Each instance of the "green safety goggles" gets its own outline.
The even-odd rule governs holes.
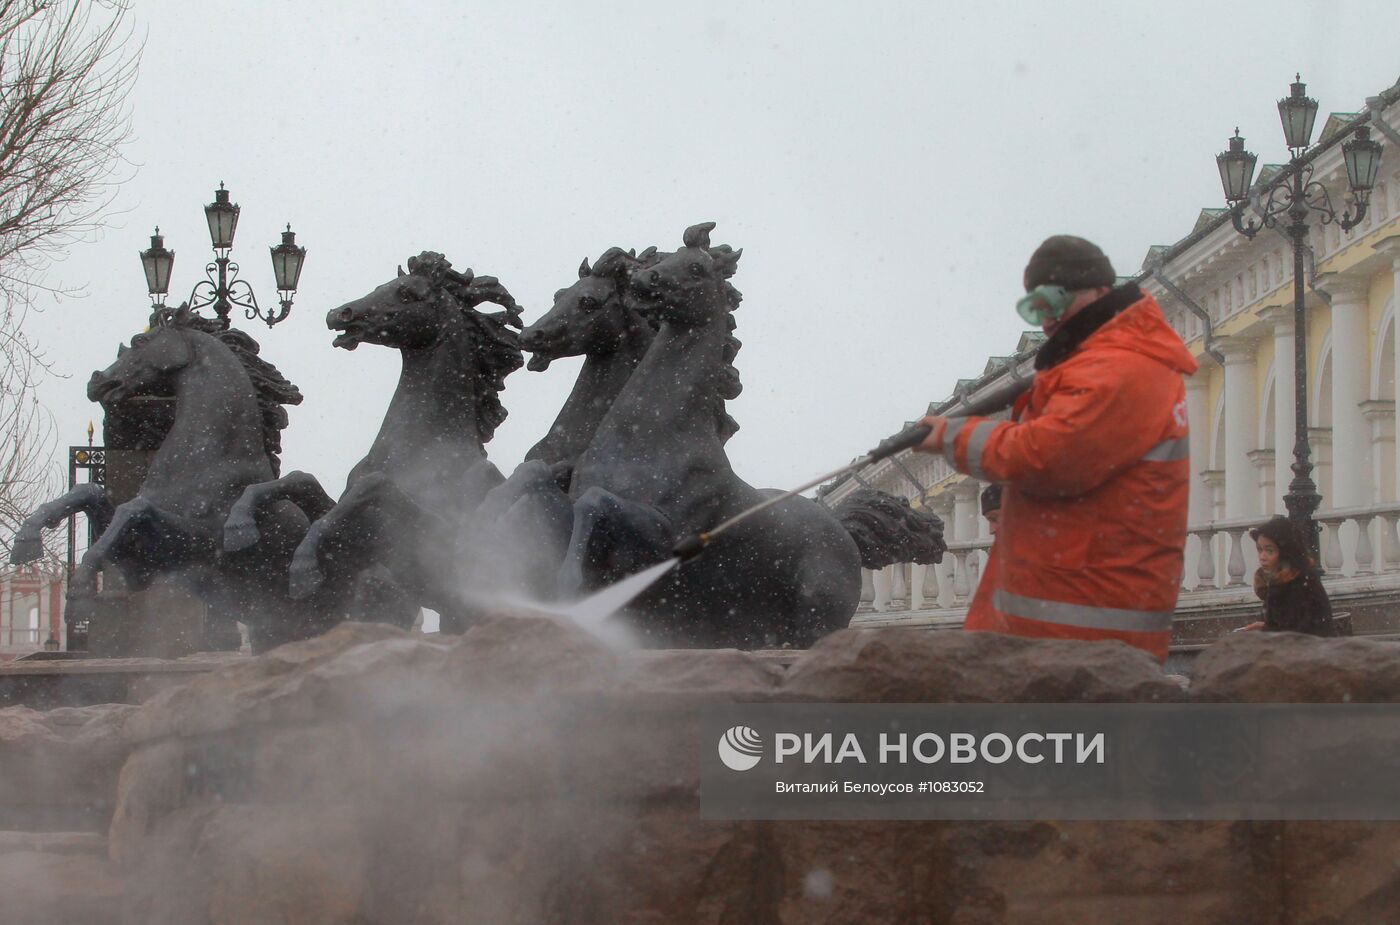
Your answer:
[[[1058,320],[1070,306],[1074,298],[1073,294],[1063,286],[1046,284],[1035,287],[1016,303],[1017,312],[1027,323],[1037,326],[1044,325],[1047,321]]]

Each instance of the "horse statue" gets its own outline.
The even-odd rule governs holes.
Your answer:
[[[179,575],[209,605],[214,616],[239,620],[249,625],[255,648],[316,634],[339,618],[339,606],[325,598],[294,605],[287,599],[285,571],[309,523],[293,505],[273,505],[258,518],[260,542],[237,553],[222,553],[219,540],[227,513],[246,486],[275,477],[282,431],[288,422],[284,405],[300,403],[302,394],[274,366],[258,356],[258,344],[245,333],[201,317],[185,306],[155,311],[148,331],[135,335],[109,368],[94,373],[86,390],[91,400],[110,406],[140,396],[175,398],[174,418],[135,497],[115,507],[101,484],[82,485],[40,508],[23,523],[14,543],[12,562],[30,561],[40,549],[41,533],[80,511],[93,519],[98,535],[69,579],[70,602],[79,609],[97,593],[99,570],[113,566],[131,591],[146,588],[157,574]]]
[[[567,496],[573,463],[587,448],[602,421],[652,343],[658,327],[632,289],[631,277],[666,256],[650,246],[640,254],[614,246],[591,263],[584,258],[574,283],[556,292],[551,310],[521,332],[521,346],[533,356],[526,367],[532,372],[544,372],[555,359],[583,355],[584,361],[571,392],[545,437],[535,444],[504,484],[492,492],[479,510],[476,523],[486,540],[475,545],[470,564],[484,586],[528,591],[535,600],[555,597],[555,575],[564,555],[572,523],[572,500]],[[726,375],[721,397],[735,398],[742,389],[732,363],[741,343],[730,334],[726,338]],[[739,427],[721,408],[715,423],[721,438],[727,440]]]
[[[363,343],[398,349],[403,362],[399,382],[369,453],[351,472],[340,500],[333,502],[312,475],[300,472],[246,489],[232,511],[223,535],[225,549],[240,549],[257,540],[256,517],[267,504],[289,499],[314,520],[291,560],[290,585],[293,597],[306,597],[372,565],[385,569],[412,599],[441,613],[444,630],[461,629],[475,610],[464,596],[459,566],[462,532],[487,494],[504,480],[484,449],[507,414],[498,397],[507,375],[524,364],[518,336],[520,308],[497,279],[454,270],[443,254],[426,252],[407,260],[408,269],[364,296],[328,312],[327,326],[338,333],[332,345],[351,350]],[[475,306],[488,301],[503,307],[500,313],[478,313]]]
[[[572,520],[572,504],[566,492],[573,463],[589,443],[596,428],[651,343],[656,328],[636,310],[629,283],[631,269],[655,260],[654,247],[638,255],[614,246],[591,264],[584,258],[575,283],[555,293],[552,310],[520,333],[520,345],[532,354],[527,369],[543,373],[555,359],[583,355],[585,359],[572,390],[545,437],[536,443],[503,484],[492,490],[476,513],[464,565],[469,571],[471,584],[488,592],[526,593],[535,600],[553,597],[556,570],[562,560]]]
[[[569,493],[574,505],[569,544],[558,577],[560,596],[577,596],[669,558],[676,543],[772,496],[751,487],[734,473],[723,447],[730,428],[723,402],[737,391],[732,313],[742,298],[729,281],[743,252],[708,243],[713,222],[687,228],[681,248],[630,274],[630,286],[659,326],[650,347],[620,391],[572,469]],[[798,496],[771,507],[728,531],[700,556],[681,565],[635,601],[629,615],[637,630],[654,644],[752,647],[781,644],[804,645],[849,622],[859,598],[861,557],[855,541],[825,507]]]

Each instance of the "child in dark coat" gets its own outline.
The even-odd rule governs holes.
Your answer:
[[[1258,550],[1260,565],[1254,576],[1255,592],[1263,602],[1264,619],[1243,628],[1248,630],[1287,631],[1323,636],[1336,636],[1330,602],[1322,585],[1321,574],[1293,524],[1286,517],[1278,516],[1250,532]]]

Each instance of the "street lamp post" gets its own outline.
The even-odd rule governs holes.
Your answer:
[[[211,306],[225,329],[229,326],[228,316],[233,306],[244,308],[248,319],[261,319],[270,327],[285,319],[290,312],[306,251],[295,243],[295,234],[288,224],[281,243],[270,248],[275,280],[279,293],[280,310],[261,311],[249,282],[238,278],[239,266],[229,258],[241,207],[230,201],[229,193],[221,182],[213,202],[204,207],[215,258],[205,267],[206,279],[198,282],[191,291],[189,307],[195,309]],[[167,249],[157,226],[149,248],[140,254],[149,292],[156,306],[162,306],[168,293],[175,253]]]
[[[1289,166],[1256,191],[1263,224],[1243,217],[1250,198],[1256,155],[1247,151],[1237,128],[1225,151],[1216,156],[1217,163],[1234,230],[1252,239],[1263,227],[1277,227],[1286,220],[1286,231],[1292,242],[1294,282],[1294,355],[1295,427],[1293,478],[1284,499],[1291,520],[1298,527],[1316,558],[1319,547],[1319,534],[1313,515],[1322,499],[1311,476],[1312,468],[1307,432],[1305,273],[1304,260],[1308,247],[1308,214],[1315,211],[1324,225],[1336,221],[1343,230],[1350,230],[1363,220],[1379,168],[1382,146],[1370,138],[1367,126],[1358,126],[1352,139],[1343,144],[1343,154],[1354,205],[1338,215],[1323,184],[1313,179],[1313,162],[1308,150],[1319,103],[1306,96],[1306,86],[1297,76],[1289,96],[1277,102],[1290,158]]]

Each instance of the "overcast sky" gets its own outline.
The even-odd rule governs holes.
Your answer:
[[[1400,5],[1393,1],[1328,3],[721,3],[325,2],[249,0],[215,6],[168,0],[138,0],[135,16],[146,45],[133,105],[132,165],[107,231],[54,268],[51,281],[86,286],[88,296],[47,305],[30,329],[69,378],[49,381],[41,393],[60,423],[62,444],[77,443],[100,409],[84,398],[87,377],[113,360],[117,344],[143,328],[150,308],[137,256],[157,223],[177,256],[170,303],[184,299],[211,255],[202,209],[221,180],[243,208],[233,254],[264,305],[276,304],[267,250],[288,220],[309,252],[291,319],[271,331],[249,326],[269,357],[307,395],[284,435],[284,468],[312,471],[334,495],[369,446],[398,379],[398,354],[369,344],[352,353],[331,348],[325,312],[387,280],[410,255],[437,249],[458,267],[498,276],[535,320],[580,264],[611,246],[675,248],[686,225],[715,220],[714,241],[745,249],[734,283],[746,296],[737,316],[743,395],[729,406],[742,428],[728,445],[737,472],[758,487],[790,487],[859,454],[1015,345],[1022,326],[1013,309],[1026,257],[1046,235],[1075,232],[1100,243],[1122,275],[1136,271],[1149,246],[1183,238],[1201,208],[1222,204],[1214,157],[1237,124],[1263,163],[1286,159],[1274,104],[1299,70],[1324,111],[1353,111],[1400,76]],[[578,371],[566,360],[541,373],[513,373],[502,398],[511,415],[488,450],[506,473],[548,429]]]

